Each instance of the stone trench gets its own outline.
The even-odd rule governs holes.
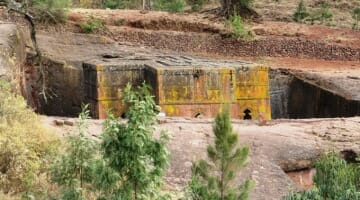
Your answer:
[[[252,119],[259,119],[259,125],[273,124],[274,129],[286,119],[321,118],[352,117],[360,114],[360,98],[337,88],[336,84],[329,79],[309,73],[284,69],[273,69],[257,64],[239,61],[224,61],[207,58],[192,57],[171,52],[159,52],[149,49],[120,45],[109,39],[97,36],[65,33],[50,35],[40,32],[38,36],[39,45],[44,54],[43,66],[46,70],[46,91],[49,95],[46,101],[40,94],[43,84],[39,83],[41,79],[38,67],[33,65],[31,49],[25,47],[31,45],[27,36],[15,24],[0,24],[0,65],[1,63],[0,76],[6,79],[9,71],[20,71],[19,82],[22,87],[21,92],[32,108],[39,113],[51,116],[75,116],[80,112],[81,104],[85,102],[90,103],[93,117],[104,118],[106,109],[112,108],[118,109],[118,115],[122,115],[125,110],[120,104],[123,87],[128,81],[138,86],[145,80],[153,87],[156,100],[163,108],[168,116],[197,117],[213,117],[218,111],[222,103],[231,104],[234,118],[243,119],[247,109],[251,111]],[[311,187],[311,181],[314,171],[311,167],[313,162],[320,154],[318,143],[327,146],[336,146],[344,150],[352,150],[356,155],[359,151],[348,138],[353,138],[353,129],[345,139],[339,136],[345,134],[335,125],[331,126],[324,119],[324,128],[319,131],[316,127],[304,130],[307,143],[315,138],[320,141],[310,145],[291,139],[283,132],[281,138],[289,139],[290,143],[262,144],[266,140],[272,141],[271,134],[244,135],[251,139],[253,159],[249,169],[257,168],[249,174],[261,184],[255,190],[263,194],[255,194],[252,199],[261,199],[268,189],[263,184],[271,184],[270,180],[265,181],[259,177],[263,170],[260,166],[266,166],[274,170],[272,176],[285,178],[278,187],[292,186],[304,189]],[[273,199],[277,199],[287,191],[282,189]],[[272,151],[271,146],[277,154],[265,156],[267,151]],[[178,143],[174,144],[173,151],[181,151]],[[286,171],[293,182],[283,176]],[[181,122],[181,127],[193,122]],[[298,132],[294,137],[305,138]],[[286,123],[304,123],[290,120]],[[190,154],[183,163],[189,163]],[[255,126],[256,121],[252,121],[250,127]],[[281,119],[273,122],[269,119]],[[175,137],[182,137],[180,132]],[[183,178],[189,175],[178,175]],[[244,125],[249,129],[249,123]],[[181,185],[185,181],[180,179]],[[322,121],[318,121],[321,127]]]

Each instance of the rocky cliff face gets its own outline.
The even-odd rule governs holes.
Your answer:
[[[288,104],[289,104],[288,100],[290,88],[290,83],[293,81],[294,77],[290,74],[288,70],[276,69],[271,69],[269,74],[270,78],[270,88],[271,114],[273,119],[285,118],[289,118],[288,109]]]
[[[25,50],[25,43],[23,33],[19,30],[15,24],[5,23],[0,23],[0,77],[5,78],[11,79],[10,76],[14,76],[22,67],[25,60],[26,55]]]
[[[315,73],[288,70],[284,69],[272,69],[270,72],[270,90],[272,117],[273,119],[286,118],[296,119],[301,118],[321,118],[344,117],[352,117],[360,114],[360,101],[358,95],[358,88],[354,88],[354,77],[347,78],[345,77],[336,77],[323,75],[319,75]]]

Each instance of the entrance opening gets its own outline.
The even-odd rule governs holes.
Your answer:
[[[246,120],[251,120],[252,118],[251,113],[250,115],[251,111],[252,110],[247,109],[245,111],[244,109],[244,113],[243,111],[244,115],[243,119]]]
[[[201,117],[201,113],[197,113],[193,116],[196,118],[197,118]]]

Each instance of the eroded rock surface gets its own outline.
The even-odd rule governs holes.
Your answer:
[[[335,149],[340,151],[345,150],[351,150],[357,153],[360,152],[359,138],[360,136],[360,117],[353,118],[319,119],[293,120],[276,120],[268,121],[266,126],[259,126],[256,121],[249,121],[233,120],[233,130],[239,134],[239,140],[242,145],[249,145],[251,150],[249,164],[238,178],[237,182],[241,182],[244,178],[249,177],[256,181],[256,186],[251,194],[251,200],[258,200],[262,199],[271,200],[278,200],[292,190],[298,190],[297,186],[289,177],[285,172],[311,168],[314,160],[318,159],[321,153]],[[172,137],[168,146],[171,152],[170,165],[165,180],[165,189],[179,196],[183,194],[185,185],[189,179],[191,174],[190,170],[192,162],[202,158],[206,158],[206,146],[213,143],[212,124],[214,119],[170,118],[161,118],[162,124],[157,125],[157,131],[163,130],[167,130]],[[76,131],[76,127],[67,126],[61,127],[55,125],[53,117],[44,118],[44,122],[57,130],[59,134],[66,136],[68,132],[72,132]],[[89,135],[98,137],[101,132],[101,120],[91,120]]]
[[[24,62],[25,58],[25,51],[24,38],[21,31],[20,32],[15,24],[7,23],[0,23],[0,77],[8,76],[11,71],[15,76],[16,71],[19,71],[21,66]]]

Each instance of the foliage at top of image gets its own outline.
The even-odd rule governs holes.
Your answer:
[[[147,7],[144,9],[150,9],[162,11],[174,12],[174,13],[183,11],[183,10],[186,5],[186,4],[185,0],[145,0],[145,2],[141,0],[105,0],[104,2],[104,6],[105,8],[116,9],[142,9],[144,4],[143,3],[147,3],[146,5],[151,7],[147,8]]]
[[[10,83],[0,79],[0,190],[5,193],[18,192],[24,192],[27,194],[34,190],[41,188],[47,184],[47,180],[43,178],[52,159],[52,156],[56,153],[59,142],[58,138],[40,123],[40,119],[32,110],[28,108],[25,100],[19,95],[15,94]]]
[[[105,25],[102,19],[100,18],[95,18],[94,16],[90,16],[89,19],[85,20],[80,22],[80,27],[83,33],[94,33],[100,30],[105,28]]]
[[[246,166],[248,162],[247,160],[249,152],[249,147],[238,147],[238,135],[233,132],[231,122],[230,115],[228,109],[227,109],[217,115],[213,129],[215,137],[214,146],[210,145],[207,148],[207,153],[209,161],[203,160],[203,159],[193,164],[192,169],[192,176],[187,189],[187,198],[195,200],[201,199],[216,200],[244,200],[248,199],[250,191],[254,185],[253,181],[247,179],[241,186],[234,186],[234,182],[240,170]]]
[[[54,24],[63,23],[66,21],[67,17],[66,12],[66,8],[69,8],[71,5],[71,0],[33,0],[32,5],[29,9],[29,10],[35,17],[36,21],[37,21],[44,24]]]
[[[198,11],[200,11],[203,7],[205,4],[209,2],[209,0],[187,0],[186,3],[191,6],[191,10],[195,12]]]
[[[352,17],[354,21],[352,29],[353,28],[354,30],[358,30],[360,29],[359,25],[360,17],[360,7],[356,7],[358,8],[354,8],[354,10],[352,12]]]
[[[153,7],[155,10],[166,11],[176,13],[181,12],[184,8],[186,4],[187,3],[183,0],[154,0],[153,3]]]
[[[330,200],[350,200],[348,199],[356,200],[360,200],[360,186],[358,182],[360,179],[360,173],[358,165],[350,164],[348,163],[338,155],[333,152],[328,155],[323,156],[315,165],[316,170],[316,174],[314,178],[315,187],[313,189],[299,193],[292,193],[284,199],[289,200],[321,200],[325,199]]]
[[[116,9],[141,9],[142,7],[142,0],[105,0],[103,5],[104,5],[105,8]]]
[[[328,4],[325,2],[324,1],[321,5],[320,9],[314,12],[311,17],[311,21],[313,21],[317,20],[321,22],[322,25],[324,22],[329,20],[333,18],[333,15],[331,11],[330,12],[329,4]]]
[[[293,15],[293,20],[297,22],[309,22],[310,24],[314,24],[317,22],[321,24],[331,25],[329,23],[333,17],[333,15],[330,9],[330,5],[325,2],[321,2],[320,7],[321,8],[317,8],[311,12],[308,12],[307,8],[303,0],[301,1],[300,1],[294,14]]]
[[[254,18],[258,18],[259,16],[259,14],[252,8],[253,6],[254,0],[221,0],[222,14],[228,19],[235,15],[238,15],[242,17],[247,19]]]
[[[293,16],[294,21],[299,22],[303,20],[310,15],[307,11],[307,9],[303,0],[301,1],[300,1],[297,7],[296,11]]]
[[[240,38],[246,41],[253,39],[254,36],[253,36],[252,32],[245,27],[245,23],[243,19],[238,15],[234,15],[228,20],[227,25],[228,26],[230,27],[232,35],[232,37],[236,39]]]

